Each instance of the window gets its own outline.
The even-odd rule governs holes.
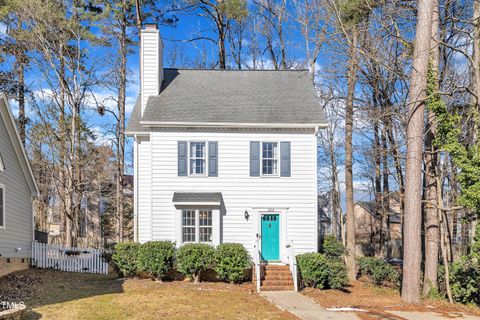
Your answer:
[[[210,243],[213,241],[212,236],[212,210],[182,210],[182,243],[191,242],[195,242]]]
[[[0,172],[1,172],[5,171],[5,167],[3,159],[0,153]]]
[[[5,189],[4,187],[0,185],[0,228],[6,227],[5,226]]]
[[[190,175],[204,175],[206,172],[206,142],[190,142]]]
[[[262,175],[278,175],[278,143],[274,142],[262,142]]]

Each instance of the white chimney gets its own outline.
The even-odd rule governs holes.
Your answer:
[[[145,28],[141,32],[140,74],[141,90],[141,114],[143,115],[147,102],[148,98],[159,94],[163,77],[163,43],[160,36],[158,28],[156,24],[145,24]]]

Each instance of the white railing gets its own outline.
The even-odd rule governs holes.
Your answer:
[[[260,255],[261,255],[259,247],[259,239],[257,238],[255,243],[254,250],[254,258],[253,256],[255,268],[256,284],[256,288],[257,292],[260,292],[261,280],[261,271],[260,264],[261,260]]]
[[[298,291],[298,276],[297,265],[294,248],[292,240],[289,245],[287,245],[288,250],[289,248],[289,268],[292,275],[294,286],[295,291]]]
[[[32,243],[32,265],[39,268],[50,268],[63,271],[72,272],[87,273],[108,274],[108,264],[103,257],[103,251],[101,250],[90,248],[81,248],[35,242]]]

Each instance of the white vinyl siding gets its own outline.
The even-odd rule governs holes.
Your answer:
[[[139,172],[150,172],[139,175],[139,185],[145,187],[139,190],[139,206],[146,209],[138,212],[139,240],[143,242],[151,240],[168,240],[182,242],[180,231],[182,225],[181,210],[176,209],[172,202],[173,192],[221,192],[223,197],[222,207],[218,213],[213,212],[213,234],[214,242],[238,242],[244,244],[252,254],[258,227],[257,217],[261,209],[283,210],[285,227],[285,241],[293,241],[297,253],[316,251],[317,192],[316,137],[313,131],[307,131],[287,133],[261,132],[252,130],[239,132],[218,131],[202,132],[166,130],[150,133],[151,160],[138,160]],[[280,179],[260,179],[250,176],[249,161],[250,141],[291,141],[291,176]],[[217,141],[222,147],[218,149],[218,177],[206,179],[185,179],[177,175],[178,141]],[[221,233],[217,235],[216,222],[221,226]],[[282,258],[286,259],[286,250],[282,249]],[[245,211],[249,212],[250,218],[245,220]]]

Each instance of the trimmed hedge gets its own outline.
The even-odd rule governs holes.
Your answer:
[[[208,269],[211,269],[214,265],[214,257],[215,251],[213,247],[207,244],[197,243],[189,243],[181,246],[178,250],[176,256],[176,266],[178,271],[183,274],[190,277],[194,280],[194,284],[200,282],[201,278],[201,274]]]
[[[339,259],[328,259],[324,254],[318,253],[304,253],[306,254],[301,254],[296,257],[299,271],[301,277],[302,285],[306,287],[312,287],[320,289],[339,289],[348,285],[348,280],[347,269],[344,263]]]
[[[148,274],[156,279],[161,279],[173,269],[175,250],[175,243],[168,241],[151,241],[141,245],[138,254],[138,269]]]
[[[112,255],[112,260],[116,267],[115,269],[121,273],[120,276],[129,277],[136,276],[138,269],[138,258],[139,250],[141,245],[138,243],[119,243],[115,245],[113,254]]]
[[[362,257],[358,259],[359,271],[361,275],[364,275],[370,278],[375,285],[380,286],[385,284],[390,283],[398,287],[400,284],[400,273],[391,265],[386,262],[381,258],[369,257]]]
[[[215,251],[215,264],[214,269],[220,279],[228,281],[232,283],[237,283],[243,280],[246,275],[246,269],[251,266],[251,261],[247,250],[242,244],[236,243],[225,243],[218,246]]]

